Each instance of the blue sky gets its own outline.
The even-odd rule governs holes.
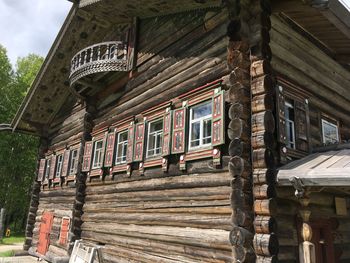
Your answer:
[[[10,60],[14,66],[18,56],[19,58],[27,55],[30,53],[35,53],[45,57],[55,38],[65,18],[68,13],[72,3],[67,0],[0,0],[0,44],[6,47]]]

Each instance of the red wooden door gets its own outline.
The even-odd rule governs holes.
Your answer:
[[[69,228],[70,222],[70,218],[69,218],[63,217],[65,218],[62,218],[61,230],[60,231],[59,244],[64,245],[66,245],[67,241]]]
[[[48,250],[49,246],[50,237],[50,233],[53,222],[53,213],[48,212],[44,212],[42,216],[42,218],[40,226],[39,239],[37,248],[37,252],[43,255],[45,255]]]

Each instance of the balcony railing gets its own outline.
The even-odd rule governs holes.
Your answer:
[[[82,50],[75,55],[71,61],[70,81],[71,85],[78,80],[86,76],[102,72],[119,71],[129,71],[128,60],[128,48],[127,44],[120,41],[112,41],[110,42],[106,42],[93,45]]]

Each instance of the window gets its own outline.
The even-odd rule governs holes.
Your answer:
[[[286,100],[285,103],[285,109],[286,129],[286,143],[287,147],[294,149],[296,148],[295,141],[295,120],[294,105],[294,101],[292,100]]]
[[[125,131],[118,134],[117,147],[116,151],[117,151],[115,163],[117,164],[121,164],[126,163],[126,159],[128,144],[128,131]]]
[[[56,165],[57,163],[56,167],[56,171],[55,176],[57,178],[61,176],[62,169],[63,155],[61,154],[62,155],[58,155],[57,158]]]
[[[70,159],[69,172],[70,175],[75,173],[77,169],[78,159],[78,151],[79,150],[75,149],[71,151]]]
[[[147,152],[147,157],[153,157],[158,156],[162,153],[163,127],[163,120],[161,119],[149,123],[148,128]]]
[[[101,168],[102,164],[103,152],[104,151],[103,144],[103,140],[99,140],[99,141],[94,142],[93,162],[92,168],[94,169],[97,168]]]
[[[337,125],[323,119],[322,120],[322,129],[323,139],[323,143],[327,144],[331,144],[336,143],[339,141],[338,129]]]
[[[45,179],[49,179],[50,170],[51,166],[51,158],[49,158],[48,160],[47,158],[46,164],[45,175]]]
[[[208,101],[204,103],[190,108],[190,124],[189,139],[190,143],[189,145],[189,149],[194,149],[203,147],[211,145],[212,135],[211,126],[212,128],[212,102]]]

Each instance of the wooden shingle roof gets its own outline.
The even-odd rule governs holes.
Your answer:
[[[350,186],[350,145],[344,145],[338,149],[322,152],[314,153],[306,157],[288,164],[279,168],[278,175],[277,174],[278,185],[283,186],[291,186],[291,180],[295,177],[300,179],[304,186],[310,186],[333,187],[340,186],[338,187]]]

